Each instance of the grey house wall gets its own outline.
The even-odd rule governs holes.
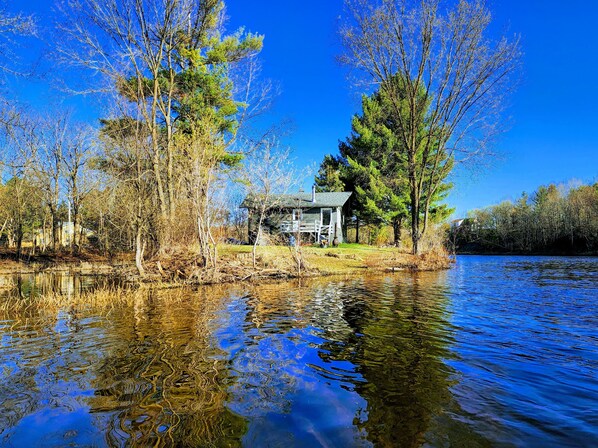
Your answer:
[[[321,210],[320,208],[312,208],[310,209],[303,209],[303,214],[302,221],[305,222],[311,222],[315,221],[319,223],[320,222]]]
[[[337,237],[340,243],[344,242],[344,236],[343,232],[344,226],[343,211],[342,207],[315,207],[311,208],[301,208],[302,212],[302,222],[306,223],[321,222],[321,213],[322,209],[331,209],[331,224],[333,225],[331,238]],[[275,233],[279,232],[279,226],[282,221],[292,221],[292,208],[281,210],[272,210],[264,220],[263,229],[271,233]],[[257,231],[257,218],[250,213],[248,223],[249,239],[252,243]],[[335,236],[335,224],[337,228]]]

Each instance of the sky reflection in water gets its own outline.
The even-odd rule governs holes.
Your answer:
[[[0,446],[285,446],[519,446],[523,445],[574,446],[598,444],[598,424],[594,411],[598,398],[598,317],[595,311],[598,280],[598,258],[462,257],[451,272],[365,277],[348,280],[323,279],[301,283],[205,288],[196,291],[157,291],[107,314],[90,309],[50,310],[25,309],[19,312],[0,313]]]

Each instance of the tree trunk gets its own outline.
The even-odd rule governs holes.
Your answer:
[[[153,94],[151,108],[151,122],[152,146],[153,156],[152,160],[154,176],[156,181],[156,188],[158,199],[161,219],[158,237],[159,250],[162,251],[166,243],[170,237],[169,235],[170,229],[168,225],[169,221],[169,216],[166,196],[162,176],[162,162],[160,158],[160,153],[157,111],[158,103],[159,84],[157,70],[153,74]]]
[[[416,175],[412,166],[411,168],[409,177],[410,179],[411,221],[412,254],[416,255],[419,254],[419,249],[420,231],[419,226],[420,216],[420,200],[417,189]]]
[[[360,220],[358,216],[356,219],[356,234],[355,241],[358,245],[360,240],[359,236],[360,232]]]
[[[168,94],[168,105],[165,111],[165,117],[167,132],[167,141],[166,145],[167,153],[167,183],[169,210],[169,225],[174,222],[176,210],[175,195],[174,166],[174,157],[172,120],[171,116],[172,108],[172,89],[175,84],[173,71],[170,69],[170,88]]]
[[[412,217],[411,228],[412,250],[412,254],[417,255],[419,254],[419,242],[420,238],[419,229],[419,221],[418,216],[419,212],[419,208],[415,203],[411,208]]]
[[[0,240],[2,236],[7,225],[9,221],[9,219],[7,218],[2,226],[1,228],[0,226]]]
[[[54,253],[57,251],[58,237],[57,233],[58,227],[57,219],[56,218],[56,214],[54,210],[50,210],[51,216],[51,231],[52,245],[52,249]]]
[[[139,275],[144,278],[145,272],[143,265],[143,258],[145,246],[145,243],[143,242],[141,226],[138,226],[136,234],[135,243],[136,252],[135,257],[136,266],[138,270]]]
[[[77,254],[79,251],[79,243],[80,241],[78,229],[79,223],[79,215],[77,211],[74,211],[73,218],[73,226],[72,231],[71,250],[73,254]]]
[[[22,247],[23,233],[21,224],[20,223],[17,227],[16,232],[16,257],[19,261],[21,257]]]
[[[42,235],[41,248],[41,252],[46,252],[46,245],[47,245],[46,241],[47,237],[47,232],[46,219],[45,216],[42,222]],[[1,237],[1,233],[0,231],[0,235]]]
[[[252,234],[251,228],[252,216],[251,210],[248,211],[247,228],[247,241],[251,244],[253,244],[253,241],[251,236]]]
[[[258,220],[257,232],[255,240],[253,244],[252,253],[253,268],[255,269],[257,264],[256,259],[257,250],[257,246],[259,243],[262,231],[262,227],[264,219],[265,211],[263,207],[261,208]]]
[[[11,227],[8,233],[7,232],[8,242],[8,247],[10,248],[14,248],[15,246],[15,232],[13,229],[13,220],[11,220]]]
[[[401,240],[402,223],[403,219],[404,218],[400,217],[393,222],[394,243],[394,244],[397,248],[400,246]]]

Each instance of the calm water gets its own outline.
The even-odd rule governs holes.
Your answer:
[[[87,446],[292,447],[543,446],[598,446],[598,258],[460,257],[456,269],[442,273],[406,274],[247,287],[207,288],[196,291],[166,291],[139,297],[133,305],[102,313],[89,309],[37,310],[31,308],[17,312],[0,312],[0,446]]]

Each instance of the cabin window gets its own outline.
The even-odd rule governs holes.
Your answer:
[[[303,216],[302,215],[302,210],[300,209],[293,209],[292,216],[292,220],[295,221],[301,221]]]

